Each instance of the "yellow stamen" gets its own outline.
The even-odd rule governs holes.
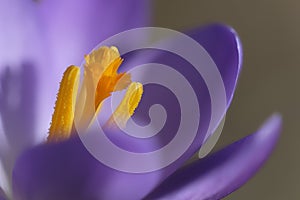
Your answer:
[[[99,49],[95,50],[90,54],[85,56],[84,74],[82,84],[79,95],[77,96],[80,68],[75,66],[70,66],[65,72],[63,76],[58,94],[48,138],[48,142],[59,141],[69,138],[71,135],[74,120],[76,122],[74,127],[80,132],[86,130],[96,117],[104,100],[110,96],[114,92],[128,88],[124,98],[107,123],[107,125],[119,125],[124,127],[129,119],[133,114],[139,103],[143,92],[143,88],[142,84],[135,82],[132,83],[130,74],[124,73],[118,73],[118,70],[123,60],[122,60],[116,47],[100,47]]]
[[[132,82],[128,88],[125,95],[123,99],[108,121],[105,126],[108,127],[112,127],[110,126],[117,125],[121,127],[121,128],[125,128],[127,122],[131,116],[132,116],[140,101],[143,93],[143,87],[141,83],[136,82]]]
[[[52,122],[49,130],[49,134],[47,139],[49,142],[56,141],[60,141],[66,139],[70,137],[73,123],[74,115],[75,104],[78,88],[80,70],[79,67],[74,66],[70,66],[64,73],[60,86],[60,88],[57,97],[54,113],[52,117]]]

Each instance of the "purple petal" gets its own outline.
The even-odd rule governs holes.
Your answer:
[[[242,65],[242,55],[243,57],[242,49],[242,45],[238,36],[234,29],[228,26],[220,24],[216,24],[207,27],[206,30],[201,31],[201,29],[192,31],[189,35],[199,42],[207,51],[213,59],[217,66],[222,76],[224,83],[227,96],[228,107],[232,99]]]
[[[3,190],[2,189],[1,187],[0,190],[0,200],[7,200],[7,198]]]
[[[143,97],[133,117],[145,124],[149,123],[149,107],[155,104],[159,104],[163,106],[167,113],[167,120],[160,132],[154,136],[146,140],[142,140],[138,138],[134,138],[122,132],[112,134],[107,136],[122,148],[129,151],[142,152],[147,152],[156,150],[169,143],[174,137],[181,119],[180,107],[178,101],[172,92],[167,87],[160,87],[155,84],[149,84],[144,86],[144,92]],[[219,116],[223,116],[226,112],[227,108],[230,104],[236,85],[241,66],[241,60],[242,54],[241,45],[238,37],[231,27],[218,24],[214,24],[205,27],[199,28],[189,33],[190,36],[201,44],[207,51],[213,59],[217,66],[222,76],[224,82],[226,93],[227,105]],[[181,158],[169,168],[164,170],[169,174],[180,166],[192,155],[200,148],[204,140],[211,118],[211,102],[209,92],[203,78],[197,72],[194,67],[190,65],[187,61],[178,56],[168,52],[156,51],[146,49],[141,52],[135,52],[134,56],[148,56],[145,60],[141,59],[136,61],[135,65],[128,65],[126,60],[132,56],[129,54],[125,55],[125,60],[122,70],[127,71],[136,65],[147,63],[161,63],[174,68],[186,78],[193,88],[196,94],[201,114],[197,136],[191,146]],[[151,76],[152,69],[148,68],[148,71],[142,75],[140,79]],[[178,80],[173,79],[174,85]],[[164,79],[171,79],[165,75]],[[200,119],[188,119],[191,121]],[[188,130],[186,134],[191,134]],[[215,124],[215,129],[217,128],[217,124]],[[139,147],[134,150],[133,147]],[[154,76],[159,76],[159,74]]]
[[[13,175],[13,190],[16,200],[54,200],[52,199],[61,200],[72,199],[81,200],[108,199],[112,200],[116,199],[141,199],[148,191],[150,186],[154,184],[159,174],[131,174],[120,172],[105,166],[90,155],[77,137],[62,143],[56,144],[41,145],[30,150],[23,154],[16,164]]]
[[[219,199],[229,194],[240,187],[255,174],[268,158],[277,142],[281,131],[281,117],[278,115],[273,115],[257,132],[242,139],[230,145],[224,149],[204,159],[197,161],[189,166],[180,170],[170,177],[149,196],[149,199]]]
[[[217,115],[221,117],[216,121],[220,122],[231,102],[236,86],[242,64],[242,47],[237,33],[230,27],[220,24],[214,24],[192,30],[187,34],[202,45],[212,58],[218,68],[223,80],[226,94],[227,106]],[[132,52],[134,58],[143,56],[147,58],[137,60],[136,59],[134,65],[130,59],[132,55],[129,54],[125,55],[124,64],[121,68],[121,70],[128,71],[137,65],[148,63],[160,63],[172,67],[185,77],[190,83],[197,95],[202,120],[200,123],[200,127],[202,135],[205,133],[211,117],[211,101],[209,92],[206,84],[201,76],[197,72],[194,67],[183,58],[168,52],[145,49],[142,51],[136,53]],[[172,100],[169,95],[164,94],[169,92],[163,88],[153,87],[150,85],[145,87],[145,95],[149,94],[150,97],[143,98],[136,113],[137,118],[142,118],[148,120],[149,116],[143,116],[148,114],[147,109],[150,103],[162,104],[166,108],[171,107],[169,116],[171,121],[175,121],[173,129],[177,128],[177,123],[176,118],[179,114],[174,108],[176,108],[176,101]],[[140,77],[141,81],[151,73],[151,68]],[[216,123],[212,129],[213,130],[217,129],[218,124]],[[165,143],[169,142],[168,138],[163,140]],[[159,93],[158,89],[163,91]],[[164,77],[169,79],[171,77]],[[197,147],[199,150],[199,143]],[[178,80],[174,80],[175,83]],[[219,88],[214,89],[219,90]],[[169,105],[164,105],[165,103]]]
[[[207,127],[207,123],[209,120],[210,114],[208,109],[198,133],[197,137],[193,144],[183,156],[169,166],[163,169],[154,172],[138,174],[121,172],[110,168],[104,165],[92,157],[77,139],[64,142],[59,144],[43,145],[26,152],[18,161],[15,166],[13,179],[14,191],[18,198],[24,200],[28,199],[32,200],[37,199],[81,199],[141,199],[146,195],[178,168],[201,146],[203,139],[203,132]],[[231,29],[225,26],[219,25],[213,25],[197,30],[195,36],[201,42],[207,45],[210,53],[216,53],[216,56],[212,55],[224,75],[232,85],[226,86],[228,91],[229,99],[234,89],[240,65],[240,51],[237,37]],[[146,147],[140,140],[137,142],[132,140],[128,141],[121,136],[113,135],[112,137],[123,147],[137,149]],[[207,91],[201,89],[197,83],[203,83],[197,77],[192,77],[197,91],[198,98],[206,101],[200,106],[204,107],[209,104]],[[146,100],[146,104],[152,105],[157,95],[158,89],[150,90],[144,94],[149,96]],[[173,107],[170,99],[157,99],[165,102],[157,102],[167,106],[167,110],[173,112],[177,112],[177,108]],[[154,147],[164,139],[159,137],[149,142],[147,146]],[[221,55],[216,49],[225,49],[226,46],[226,58],[221,59]],[[169,131],[172,133],[172,119],[164,132],[167,136]],[[170,113],[176,121],[178,115]],[[185,76],[193,76],[193,72],[189,72]],[[215,46],[216,39],[220,45]],[[149,113],[146,111],[140,110],[141,113]],[[173,96],[170,92],[168,96]],[[160,91],[161,95],[165,92]],[[228,75],[233,72],[232,76]]]

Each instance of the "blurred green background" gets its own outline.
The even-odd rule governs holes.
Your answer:
[[[298,151],[300,136],[297,128],[300,123],[300,109],[299,105],[300,99],[299,82],[300,69],[299,64],[300,58],[298,54],[300,50],[300,0],[262,0],[258,1],[230,0],[219,1],[213,0],[209,1],[193,0],[186,1],[182,0],[163,1],[155,0],[154,5],[154,25],[183,31],[212,22],[223,22],[233,27],[239,34],[243,43],[244,59],[242,72],[233,102],[226,117],[226,123],[222,134],[216,148],[216,150],[242,137],[255,131],[263,122],[266,118],[274,112],[279,112],[283,115],[284,125],[282,135],[278,145],[273,154],[265,166],[243,187],[226,198],[230,200],[266,199],[267,200],[300,199],[300,158]]]

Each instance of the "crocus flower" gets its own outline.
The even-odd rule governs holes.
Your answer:
[[[126,1],[126,7],[121,0],[112,0],[108,1],[102,0],[79,0],[75,3],[71,0],[20,1],[16,0],[0,0],[0,7],[0,81],[0,112],[1,116],[0,127],[0,150],[1,154],[0,177],[0,187],[6,191],[10,190],[10,177],[15,160],[23,150],[41,142],[46,139],[50,122],[61,75],[67,66],[71,64],[80,64],[83,55],[90,51],[95,45],[109,36],[131,28],[147,25],[149,20],[149,1],[132,0]]]
[[[140,1],[132,1],[132,5],[128,3],[128,9],[112,5],[111,9],[103,9],[101,13],[96,7],[103,5],[100,1],[94,1],[90,4],[84,3],[73,5],[72,1],[46,2],[39,5],[14,2],[25,13],[32,32],[28,33],[22,33],[22,26],[18,25],[14,26],[21,31],[14,35],[6,34],[0,38],[21,37],[21,41],[26,38],[24,49],[26,48],[27,37],[36,36],[44,43],[31,44],[36,52],[18,51],[14,48],[20,49],[20,43],[11,46],[11,54],[7,54],[7,59],[1,62],[1,70],[6,70],[2,77],[1,114],[4,133],[9,143],[8,147],[15,146],[19,148],[13,152],[13,159],[18,157],[15,164],[12,160],[3,168],[10,169],[14,165],[12,181],[14,198],[22,200],[73,199],[80,200],[109,199],[218,199],[227,195],[245,183],[259,168],[269,156],[279,136],[281,121],[278,115],[273,116],[255,133],[232,144],[216,153],[195,162],[183,168],[179,168],[205,143],[204,137],[201,131],[206,128],[211,113],[208,109],[204,109],[201,120],[203,124],[198,131],[196,139],[185,153],[176,161],[163,169],[152,172],[138,174],[119,171],[106,166],[94,158],[88,151],[77,136],[71,136],[58,142],[43,143],[39,145],[34,145],[38,140],[32,135],[35,131],[47,138],[49,118],[52,114],[57,84],[61,77],[60,73],[68,66],[73,63],[80,62],[83,55],[104,37],[127,28],[143,25],[147,20],[145,3]],[[230,27],[215,24],[196,29],[188,34],[206,49],[218,67],[225,85],[227,104],[224,115],[232,99],[241,66],[241,45],[237,35]],[[209,106],[209,94],[203,85],[203,81],[187,68],[182,68],[189,65],[183,60],[169,59],[170,55],[161,53],[153,59],[158,62],[166,63],[188,77],[201,102],[199,106],[203,108]],[[137,110],[137,115],[147,109],[147,104],[153,104],[159,96],[161,90],[145,87],[142,99]],[[136,14],[127,26],[111,29],[113,23],[131,14]],[[12,80],[21,87],[20,101],[15,102],[11,101],[11,89],[15,89],[11,84]],[[127,138],[114,138],[122,145],[128,148],[136,143],[127,143]],[[175,105],[168,96],[161,100],[171,107]],[[19,19],[18,14],[5,9],[1,13],[16,14],[15,18],[24,21],[24,15]],[[17,76],[10,65],[21,65],[21,68],[16,68]],[[0,192],[0,199],[6,199],[4,193]],[[8,155],[9,150],[5,150],[2,156]],[[82,23],[73,22],[74,18],[78,19]],[[57,66],[56,70],[47,66]],[[109,31],[102,35],[101,30]],[[59,23],[63,26],[70,26],[62,29]],[[45,45],[45,51],[39,51]],[[35,116],[34,122],[32,117],[27,114]],[[23,5],[30,10],[24,10]],[[20,53],[10,57],[15,52]],[[87,26],[86,21],[92,23]],[[103,23],[102,18],[106,18]],[[58,10],[57,5],[61,6]]]

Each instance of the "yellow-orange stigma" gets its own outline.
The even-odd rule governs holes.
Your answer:
[[[124,127],[129,119],[133,114],[139,103],[143,92],[143,88],[142,84],[136,82],[132,82],[130,74],[117,72],[123,60],[121,59],[117,47],[106,47],[104,46],[97,49],[85,56],[84,74],[82,84],[77,98],[76,98],[78,89],[79,75],[80,71],[78,67],[71,66],[65,71],[58,94],[54,113],[52,118],[52,122],[49,131],[48,141],[60,141],[70,137],[74,121],[74,117],[77,124],[84,129],[88,127],[95,118],[101,107],[103,101],[110,96],[111,96],[112,92],[119,91],[128,88],[124,98],[109,120],[106,125],[118,124]]]
[[[105,70],[101,76],[98,82],[95,95],[95,109],[97,109],[101,102],[105,99],[110,96],[113,91],[119,91],[125,89],[131,82],[131,78],[129,74],[123,73],[118,74],[117,71],[123,60],[119,57],[114,60]]]

